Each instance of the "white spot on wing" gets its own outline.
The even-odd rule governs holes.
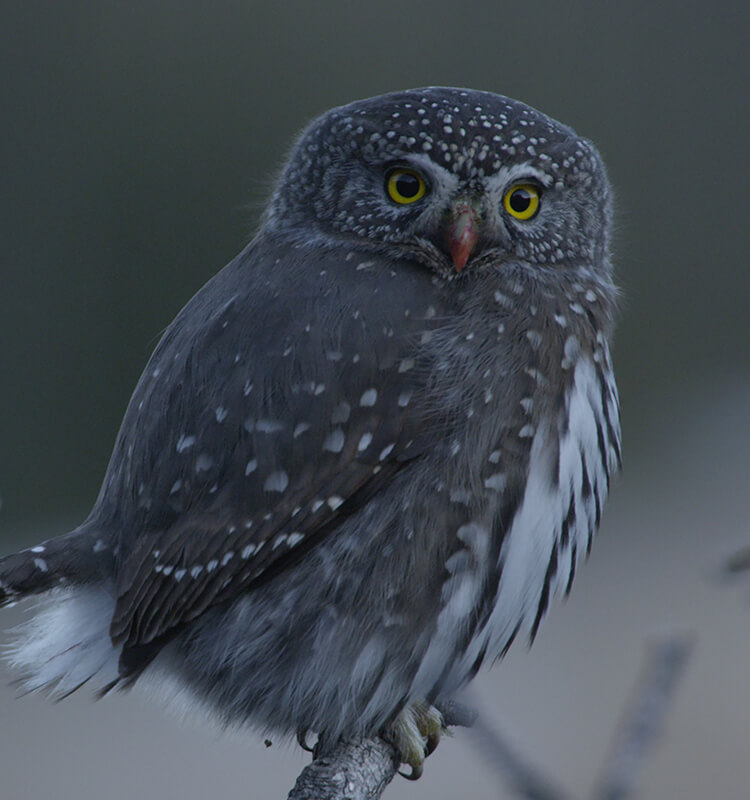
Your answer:
[[[377,400],[377,390],[374,388],[370,388],[365,391],[361,396],[360,401],[360,406],[365,407],[370,407],[374,406]]]
[[[323,445],[323,449],[335,453],[339,453],[342,451],[345,444],[345,436],[343,431],[341,428],[333,429],[326,438]]]
[[[311,424],[307,422],[299,422],[296,426],[293,432],[293,437],[297,438],[311,428]]]
[[[250,459],[247,463],[245,470],[245,475],[248,476],[257,470],[258,463],[256,459]]]
[[[184,434],[179,437],[176,446],[177,453],[181,453],[193,446],[195,444],[196,438],[194,435],[188,435]]]
[[[351,410],[350,404],[344,401],[339,403],[333,411],[331,417],[331,424],[339,424],[347,422],[349,418]]]
[[[282,470],[278,470],[271,473],[266,480],[264,484],[264,490],[268,492],[284,492],[288,486],[289,480],[287,473]]]

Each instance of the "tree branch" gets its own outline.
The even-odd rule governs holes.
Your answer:
[[[287,800],[377,800],[395,775],[400,764],[400,760],[393,746],[380,737],[361,740],[342,740],[327,752],[315,755],[314,760],[300,774]],[[446,727],[470,727],[477,718],[476,712],[459,703],[449,701],[439,706]]]
[[[399,765],[399,759],[392,745],[380,738],[341,741],[328,753],[316,757],[300,774],[287,800],[377,800],[395,775]]]
[[[679,680],[682,676],[692,649],[692,640],[686,636],[676,634],[650,643],[647,649],[645,663],[614,740],[610,755],[604,764],[594,797],[598,800],[621,800],[634,794],[637,779],[663,730],[666,713]]]

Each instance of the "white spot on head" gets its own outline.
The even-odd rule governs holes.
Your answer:
[[[171,495],[177,493],[181,488],[183,484],[182,480],[178,478],[173,484],[170,490],[169,494]]]
[[[519,438],[530,438],[534,436],[535,429],[533,425],[527,424],[520,429],[518,434]]]
[[[499,463],[501,455],[501,450],[495,450],[490,453],[488,460],[489,462],[495,464]]]
[[[97,539],[93,547],[93,553],[97,553],[107,549],[105,544],[102,539]]]
[[[264,484],[264,490],[268,492],[284,492],[288,486],[289,480],[287,473],[283,470],[279,470],[271,473],[266,480]]]
[[[362,395],[360,399],[360,406],[366,407],[370,407],[374,406],[377,400],[378,394],[376,388],[370,388],[365,391]]]
[[[405,391],[400,394],[398,398],[398,407],[404,408],[408,406],[412,396],[412,391]]]
[[[258,464],[257,459],[253,458],[248,461],[245,470],[245,475],[248,476],[256,471]]]
[[[215,411],[215,415],[217,422],[221,423],[225,420],[228,414],[228,409],[222,406],[218,406]]]
[[[526,413],[528,414],[532,413],[534,402],[532,397],[525,397],[520,400],[520,404]]]
[[[46,548],[42,545],[38,545],[31,548],[30,547],[30,552],[38,554],[41,553],[45,552]]]

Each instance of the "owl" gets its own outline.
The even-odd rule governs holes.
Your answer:
[[[299,735],[316,731],[323,746],[345,737],[386,736],[416,777],[440,735],[440,706],[519,639],[533,640],[554,596],[567,593],[598,526],[611,478],[621,461],[619,407],[610,353],[616,295],[609,252],[610,187],[595,146],[569,128],[520,102],[488,92],[433,87],[386,94],[329,110],[303,131],[284,166],[254,240],[183,307],[157,346],[131,397],[94,510],[77,530],[0,560],[0,605],[42,594],[33,620],[18,634],[10,654],[27,687],[66,695],[92,679],[102,692],[131,686],[143,677],[172,686],[225,723]]]

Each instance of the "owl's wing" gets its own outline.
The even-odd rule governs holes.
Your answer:
[[[414,343],[427,332],[436,313],[433,283],[416,268],[402,267],[398,276],[379,261],[346,254],[309,254],[265,245],[262,257],[253,246],[198,293],[169,328],[146,369],[128,409],[101,496],[121,498],[116,507],[137,506],[133,520],[122,519],[121,562],[117,582],[118,599],[110,631],[114,641],[123,644],[123,672],[137,672],[177,627],[277,573],[312,547],[381,490],[406,463],[418,457],[440,433],[440,417],[426,408],[429,366],[421,361]]]

